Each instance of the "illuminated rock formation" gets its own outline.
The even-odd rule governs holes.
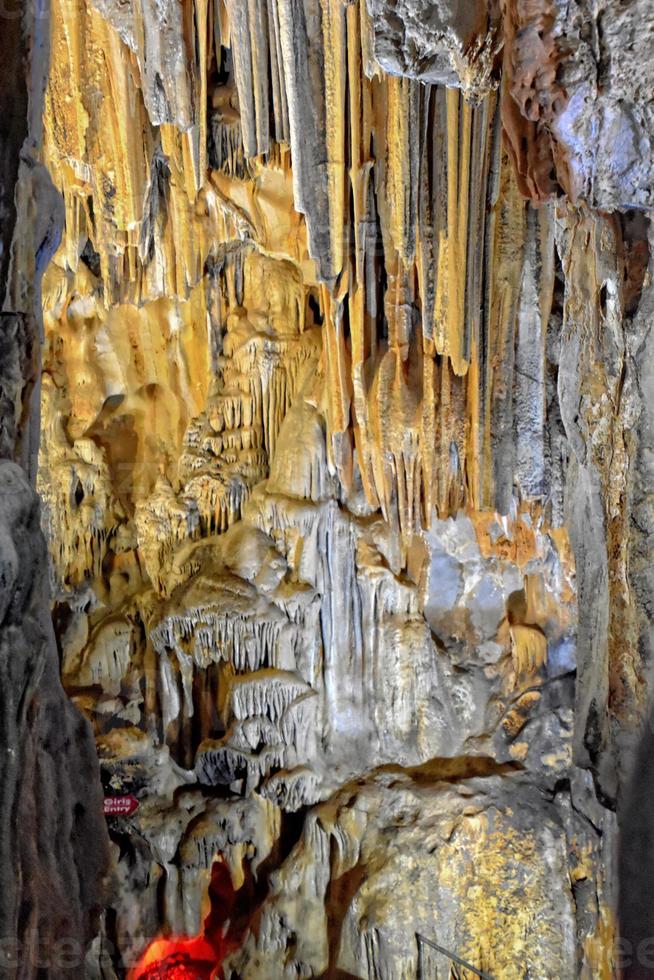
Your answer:
[[[51,0],[50,63],[43,119],[42,166],[24,164],[16,201],[32,231],[16,240],[1,342],[0,449],[29,469],[38,438],[35,304],[41,272],[44,327],[38,479],[63,683],[95,733],[105,796],[135,796],[138,810],[108,817],[112,854],[103,920],[84,967],[93,978],[123,977],[157,936],[200,936],[216,860],[228,867],[236,890],[247,887],[255,927],[224,967],[233,977],[336,976],[403,978],[416,975],[418,931],[497,978],[613,976],[615,811],[647,704],[651,635],[651,280],[648,216],[652,204],[651,34],[638,29],[640,4],[559,5],[515,0],[183,0]],[[15,544],[37,520],[30,496],[15,511],[0,506],[0,531]],[[6,606],[29,565],[7,546]],[[78,717],[59,692],[50,657],[45,675],[62,717]],[[11,462],[7,481],[25,481]]]
[[[468,758],[460,771],[451,760],[415,770],[381,769],[372,778],[346,787],[308,815],[300,841],[277,874],[258,929],[231,963],[238,977],[321,976],[337,965],[349,976],[415,976],[416,934],[433,935],[436,924],[439,943],[493,976],[601,976],[602,924],[595,933],[579,925],[595,918],[595,900],[603,890],[601,838],[588,822],[588,812],[576,809],[586,787],[573,786],[571,795],[549,801],[519,776],[496,770],[478,757],[477,766]],[[423,965],[427,976],[448,975],[450,964],[443,955],[429,950]]]

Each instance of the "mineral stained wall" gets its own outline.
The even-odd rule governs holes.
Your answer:
[[[616,810],[646,707],[652,642],[652,287],[648,209],[654,205],[653,37],[646,3],[450,0],[52,0],[42,157],[65,208],[63,236],[41,283],[44,318],[39,485],[50,558],[53,611],[65,688],[94,728],[105,796],[134,794],[140,805],[131,816],[109,818],[112,858],[103,922],[87,959],[88,977],[122,977],[156,935],[196,935],[206,914],[212,865],[220,858],[253,896],[251,932],[223,966],[226,978],[366,977],[400,980],[416,976],[419,932],[498,979],[614,976]],[[447,968],[432,949],[429,970]]]

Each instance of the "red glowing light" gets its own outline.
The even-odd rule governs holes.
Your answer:
[[[130,980],[214,980],[220,976],[220,964],[217,959],[218,951],[200,935],[194,938],[158,939],[151,943],[138,965],[130,974]]]
[[[209,895],[211,906],[202,933],[195,937],[160,937],[152,941],[136,966],[128,973],[128,980],[222,980],[221,965],[226,956],[238,948],[242,941],[252,912],[250,890],[244,887],[237,892],[233,887],[229,870],[220,859],[213,864]],[[249,904],[248,915],[244,916],[245,910],[244,901]]]

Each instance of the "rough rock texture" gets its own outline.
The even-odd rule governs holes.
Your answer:
[[[2,129],[0,173],[0,287],[2,310],[0,317],[0,712],[2,735],[0,770],[0,973],[3,978],[78,978],[103,900],[102,879],[107,867],[107,837],[101,814],[101,786],[90,726],[64,694],[59,675],[59,660],[50,614],[46,546],[40,526],[40,504],[32,483],[38,449],[39,336],[41,328],[39,279],[57,244],[60,203],[43,166],[37,162],[48,46],[48,9],[25,9],[24,17],[14,11],[2,17],[6,48],[0,102]]]
[[[502,74],[502,117],[521,190],[535,200],[544,200],[561,188],[574,201],[583,200],[600,209],[610,211],[654,206],[654,177],[652,143],[654,136],[654,111],[651,94],[654,53],[649,5],[645,0],[556,2],[552,0],[505,0],[489,2],[466,0],[368,0],[373,36],[373,50],[382,67],[394,74],[459,87],[475,99],[497,83]]]
[[[418,954],[415,932],[434,938],[492,976],[600,976],[601,925],[595,917],[594,896],[604,886],[594,878],[608,870],[600,833],[611,826],[589,824],[598,813],[583,810],[588,787],[580,774],[570,793],[545,795],[519,776],[493,767],[488,760],[464,758],[454,761],[436,760],[418,770],[381,769],[366,779],[346,786],[307,816],[301,839],[274,877],[256,934],[230,962],[233,977],[338,976],[400,978],[417,976]],[[422,966],[428,977],[450,972],[445,956],[428,949]]]
[[[499,29],[499,9],[497,3],[488,4],[485,0],[446,0],[436,3],[419,0],[401,0],[395,3],[384,0],[370,0],[367,4],[373,33],[374,55],[380,66],[391,74],[408,76],[425,82],[462,88],[469,96],[478,97],[494,86],[494,63],[502,44],[502,35]]]
[[[215,859],[252,888],[253,931],[226,967],[237,977],[336,976],[403,978],[415,974],[417,930],[495,976],[598,977],[614,975],[615,817],[648,701],[650,660],[651,278],[648,217],[626,208],[651,206],[647,33],[642,2],[618,5],[331,0],[222,0],[184,5],[53,0],[44,160],[65,203],[63,240],[45,274],[40,478],[63,681],[94,727],[106,795],[134,794],[141,805],[131,816],[111,818],[113,892],[86,967],[91,977],[120,977],[156,934],[200,931]],[[20,319],[7,324],[6,439],[21,428],[23,366],[31,357]]]
[[[38,499],[21,468],[8,459],[0,460],[0,586],[0,660],[3,755],[0,774],[1,863],[4,883],[0,911],[3,977],[40,977],[77,977],[104,897],[101,886],[107,863],[106,831],[101,821],[101,795],[97,762],[88,723],[66,698],[60,684],[57,653],[49,615],[46,550],[40,528]]]
[[[532,197],[544,197],[558,184],[575,200],[581,199],[605,211],[652,206],[654,189],[652,151],[654,127],[651,93],[651,75],[654,65],[649,7],[634,0],[616,5],[610,2],[565,4],[541,2],[527,4],[506,0],[504,7],[506,42],[504,52],[506,125],[521,184]]]

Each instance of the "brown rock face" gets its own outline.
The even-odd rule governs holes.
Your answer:
[[[570,189],[570,178],[567,171],[565,147],[558,145],[552,133],[551,124],[556,116],[566,106],[567,94],[557,78],[562,57],[555,28],[555,5],[548,0],[541,2],[521,3],[517,0],[507,0],[503,8],[504,47],[503,62],[502,121],[521,192],[536,202],[546,201],[561,188]]]
[[[617,809],[627,828],[637,824],[637,794],[622,803],[649,700],[651,652],[652,263],[650,245],[652,16],[645,3],[427,0],[52,0],[50,16],[17,28],[1,173],[3,312],[0,318],[0,686],[5,750],[0,763],[0,866],[9,883],[0,907],[0,940],[21,941],[6,976],[118,978],[167,969],[155,950],[221,957],[225,978],[372,977],[394,980],[451,970],[458,956],[493,978],[614,976],[622,966],[615,940]],[[631,969],[643,972],[648,919],[636,916],[640,876],[628,840],[648,841],[646,830],[622,842]],[[219,875],[234,903],[229,944],[217,941]],[[66,963],[36,961],[64,937],[76,946]],[[111,843],[110,878],[102,894],[107,825]],[[32,477],[41,496],[46,559]],[[420,948],[418,933],[446,950]]]

